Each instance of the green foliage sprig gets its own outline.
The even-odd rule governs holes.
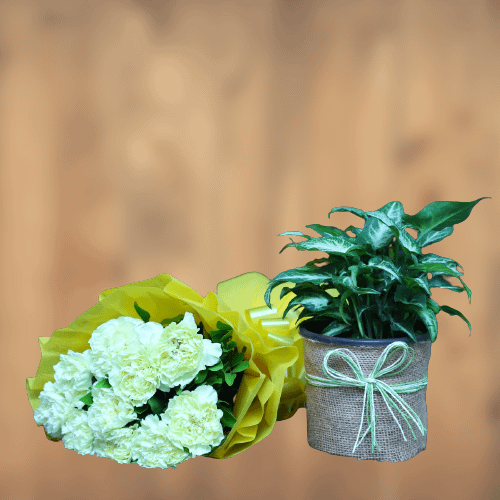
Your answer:
[[[430,253],[423,255],[421,249],[452,234],[454,225],[467,219],[472,209],[484,197],[471,202],[435,201],[414,215],[405,214],[402,203],[394,200],[376,211],[365,212],[354,207],[336,207],[329,212],[349,212],[365,220],[363,229],[350,226],[343,231],[335,227],[316,224],[306,226],[321,235],[316,239],[295,230],[279,234],[303,236],[307,241],[289,243],[280,252],[289,246],[301,251],[324,251],[329,257],[310,261],[304,266],[282,272],[271,280],[265,294],[265,300],[269,308],[272,289],[286,282],[296,283],[294,287],[283,287],[280,298],[291,292],[295,294],[283,314],[283,319],[290,309],[303,307],[296,321],[306,318],[300,325],[313,332],[329,336],[364,339],[386,339],[407,336],[416,343],[416,335],[429,334],[432,342],[436,340],[438,330],[436,316],[439,311],[460,316],[471,329],[471,325],[462,313],[446,305],[441,306],[431,299],[430,288],[437,287],[459,292],[466,290],[470,304],[471,292],[462,279],[463,273],[458,270],[459,262]],[[457,277],[463,286],[453,286],[446,277]],[[418,232],[417,239],[407,232],[408,227]],[[334,297],[330,292],[334,288],[340,294]]]

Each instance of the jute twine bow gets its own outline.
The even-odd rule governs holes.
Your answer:
[[[425,429],[419,417],[397,393],[410,393],[418,391],[427,385],[427,376],[415,382],[403,383],[389,385],[377,379],[379,377],[394,375],[406,369],[413,360],[414,356],[414,351],[407,343],[398,341],[387,346],[382,353],[375,364],[369,376],[365,379],[357,358],[352,352],[344,348],[328,351],[325,355],[323,363],[323,371],[328,378],[326,379],[307,374],[305,378],[309,384],[324,387],[364,387],[363,407],[358,435],[353,449],[353,453],[358,445],[362,442],[367,433],[371,431],[372,445],[372,454],[376,445],[380,451],[375,434],[375,428],[377,420],[374,406],[373,393],[374,389],[380,392],[389,410],[400,429],[405,441],[407,441],[402,428],[391,409],[390,406],[399,411],[405,420],[412,433],[415,440],[417,439],[406,416],[394,402],[390,399],[389,395],[400,403],[418,427],[423,436]],[[337,355],[343,358],[351,366],[356,378],[351,378],[335,370],[328,366],[328,359],[333,355]],[[381,370],[391,350],[395,350],[403,349],[402,355],[396,362],[382,370]],[[359,437],[363,423],[364,412],[367,395],[368,395],[367,420],[370,424],[360,440]],[[412,357],[408,364],[396,372],[392,372],[403,364],[408,354],[408,350],[412,350]],[[347,351],[347,354],[341,351]]]

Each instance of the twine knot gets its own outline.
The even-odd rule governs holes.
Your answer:
[[[415,351],[405,342],[398,341],[392,343],[386,347],[377,360],[369,376],[365,377],[362,371],[357,358],[352,352],[345,348],[340,348],[328,351],[325,355],[322,366],[327,379],[307,374],[305,378],[309,384],[322,387],[357,387],[364,388],[363,408],[361,417],[361,421],[356,441],[353,449],[353,453],[358,445],[362,442],[367,433],[371,432],[373,454],[375,444],[381,450],[376,440],[375,429],[377,419],[374,406],[373,391],[376,390],[380,392],[388,408],[401,431],[403,438],[407,441],[402,428],[390,407],[391,406],[399,412],[405,420],[415,440],[417,439],[407,418],[394,401],[399,402],[418,427],[423,435],[426,430],[419,417],[397,393],[413,393],[427,386],[427,375],[423,378],[414,382],[394,384],[389,385],[378,378],[380,377],[394,375],[406,369],[413,360]],[[355,378],[352,378],[337,371],[328,366],[328,358],[335,355],[342,357],[352,368]],[[381,368],[385,363],[391,351],[403,350],[401,357],[396,362],[382,370]],[[368,399],[368,405],[367,418],[369,425],[363,436],[359,439],[363,422],[366,399]],[[408,364],[398,371],[394,371],[404,363],[408,354],[409,349],[412,353],[412,357]]]

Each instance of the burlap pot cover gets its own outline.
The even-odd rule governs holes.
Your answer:
[[[408,460],[426,448],[427,436],[427,418],[426,395],[427,372],[431,351],[431,342],[428,335],[417,337],[417,344],[408,338],[373,340],[362,340],[330,337],[310,332],[303,328],[298,329],[303,338],[304,364],[306,372],[307,420],[307,437],[310,446],[321,451],[340,456],[356,457],[360,460],[372,460],[398,462]],[[315,385],[320,380],[326,381],[330,386],[324,387]],[[370,403],[370,385],[373,389],[373,413]],[[387,347],[386,358],[383,363],[381,356]],[[394,384],[405,384],[399,387],[387,388]],[[323,363],[327,354],[326,368]],[[351,359],[352,366],[345,357]],[[404,403],[398,402],[398,396]]]

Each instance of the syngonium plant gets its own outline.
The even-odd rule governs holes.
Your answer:
[[[453,233],[453,226],[467,219],[472,209],[484,197],[470,202],[435,201],[414,215],[405,214],[402,203],[398,201],[390,202],[378,210],[368,212],[352,207],[334,207],[328,215],[334,212],[350,212],[365,220],[363,229],[350,226],[343,231],[335,227],[316,224],[307,225],[321,236],[313,238],[295,230],[279,234],[302,236],[307,241],[289,243],[280,252],[289,246],[301,251],[324,251],[329,257],[310,261],[304,266],[282,272],[271,280],[265,294],[265,302],[270,307],[270,295],[273,288],[286,282],[295,283],[294,287],[283,286],[280,299],[292,291],[294,295],[283,312],[283,319],[290,309],[303,307],[296,321],[307,330],[329,336],[360,339],[388,339],[408,336],[415,343],[418,335],[429,335],[432,343],[436,340],[438,328],[436,314],[440,311],[460,316],[472,330],[470,323],[461,312],[447,305],[440,306],[431,297],[431,288],[437,287],[458,292],[466,291],[471,303],[471,291],[462,280],[458,262],[432,253],[422,254],[422,248],[442,240]],[[457,277],[463,286],[453,286],[446,277]],[[418,232],[417,239],[407,232],[408,227]],[[348,231],[356,236],[349,236]]]

